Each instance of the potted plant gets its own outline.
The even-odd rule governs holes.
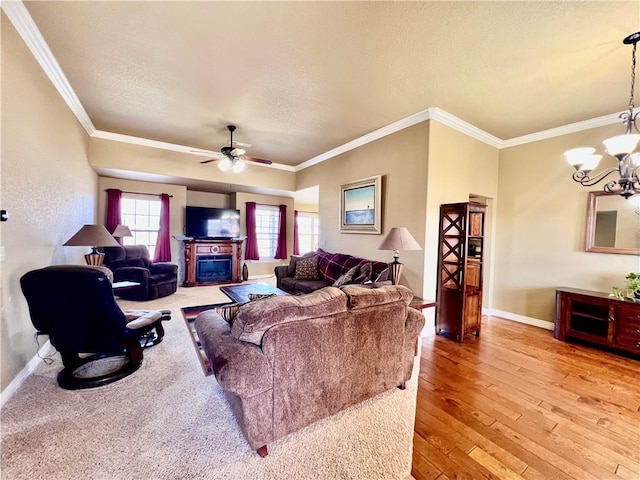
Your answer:
[[[613,287],[610,296],[622,299],[628,298],[633,300],[640,301],[640,273],[636,273],[632,272],[625,277],[626,281],[626,286],[623,288],[617,287]]]

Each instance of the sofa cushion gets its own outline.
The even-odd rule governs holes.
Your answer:
[[[333,287],[327,287],[306,295],[294,296],[277,296],[259,301],[246,304],[239,311],[231,331],[232,336],[242,341],[260,345],[264,334],[272,327],[276,325],[307,319],[324,317],[346,311],[347,307],[347,297],[340,289]]]
[[[340,288],[348,296],[348,305],[351,310],[366,308],[371,306],[400,301],[404,302],[408,306],[413,297],[412,291],[407,287],[400,285],[388,285],[378,288],[366,288],[355,285],[346,285]]]
[[[298,293],[310,293],[320,289],[332,285],[324,280],[297,280],[299,281],[294,281],[295,283],[294,287],[294,291]]]
[[[314,255],[306,258],[300,259],[296,263],[294,280],[317,280],[319,275],[318,264],[318,256]]]

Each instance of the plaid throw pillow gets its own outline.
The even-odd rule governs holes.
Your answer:
[[[318,279],[318,256],[312,256],[297,261],[294,279],[299,280],[314,280]]]

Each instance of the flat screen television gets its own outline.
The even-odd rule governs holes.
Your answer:
[[[187,206],[185,214],[185,233],[186,237],[213,239],[220,239],[237,238],[240,234],[240,211],[233,209],[202,207]]]

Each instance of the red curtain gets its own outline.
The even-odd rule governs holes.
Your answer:
[[[167,262],[171,261],[170,236],[170,195],[163,193],[160,197],[161,201],[160,224],[154,258],[154,262]]]
[[[279,222],[277,242],[277,246],[276,251],[274,257],[276,259],[284,259],[288,258],[287,244],[286,223],[286,205],[279,205]]]
[[[300,255],[299,248],[299,238],[298,217],[298,211],[294,209],[294,229],[293,233],[294,237],[293,242],[293,255]]]
[[[245,250],[245,260],[260,260],[257,239],[255,213],[256,215],[256,202],[246,202],[246,228],[247,240]]]
[[[105,228],[112,234],[117,225],[121,223],[121,203],[122,191],[118,189],[107,189],[107,200],[106,215]],[[116,239],[120,244],[122,238],[116,237]]]

